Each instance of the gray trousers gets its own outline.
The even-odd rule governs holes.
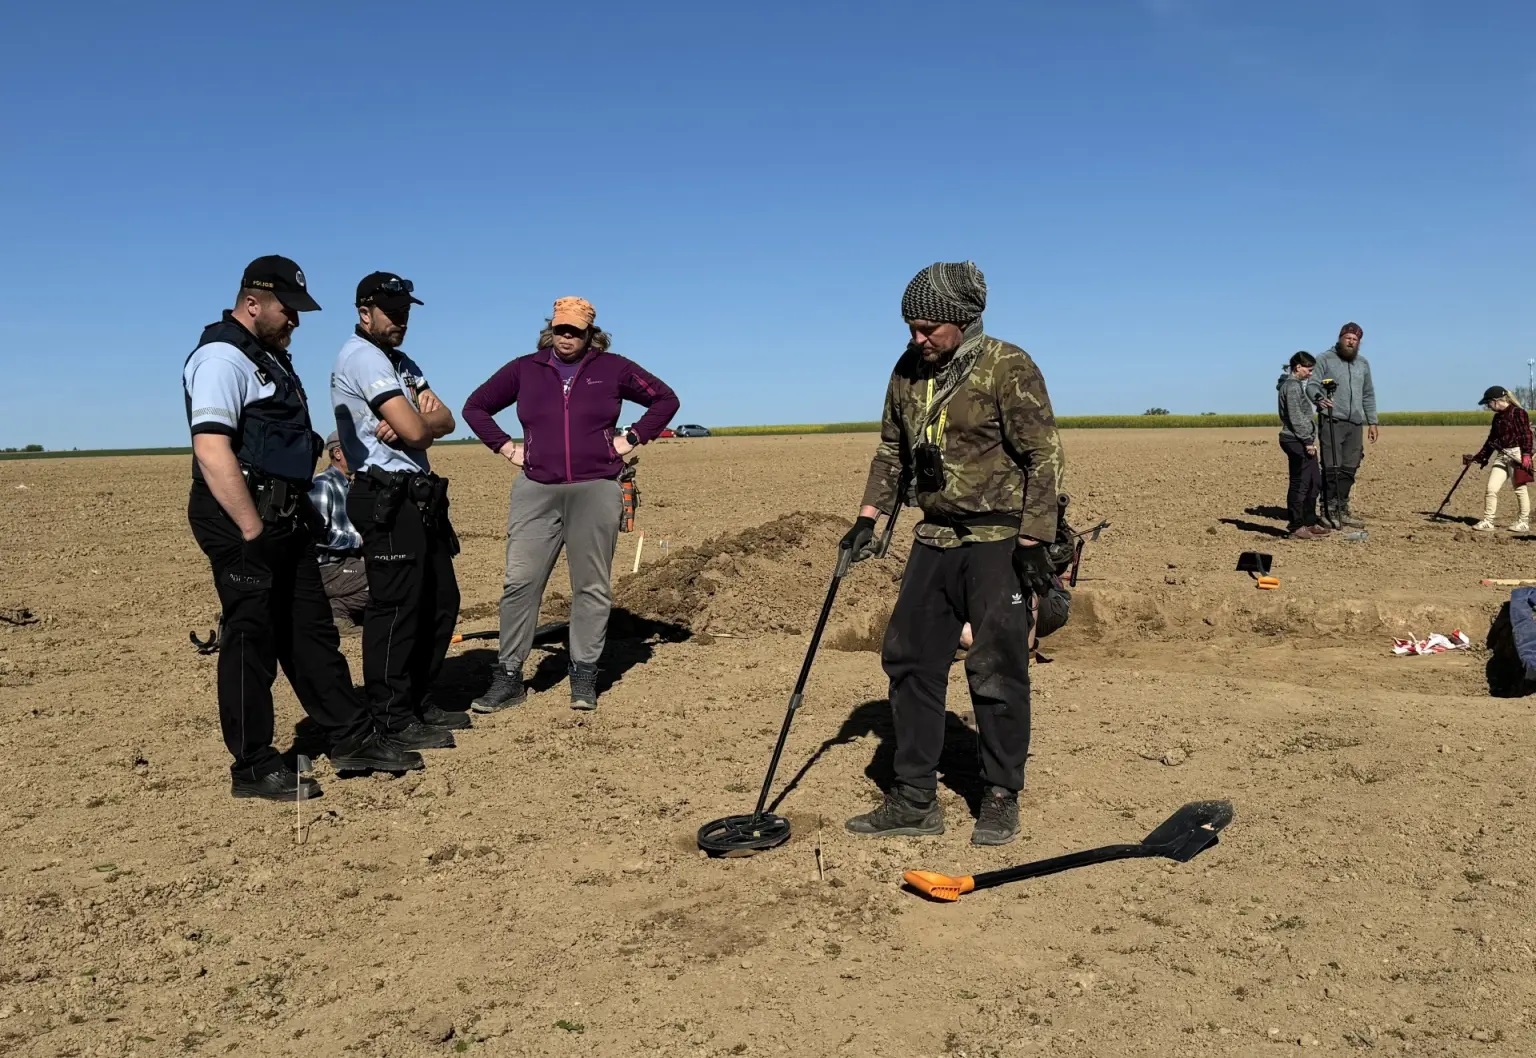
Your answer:
[[[622,514],[620,483],[607,479],[567,484],[543,485],[524,476],[516,479],[510,502],[505,580],[500,607],[500,664],[509,672],[519,672],[531,649],[544,591],[563,546],[566,554],[572,596],[569,629],[570,658],[573,663],[596,665],[603,652],[612,603],[611,570]]]
[[[1342,421],[1335,421],[1323,416],[1319,422],[1320,455],[1324,473],[1323,498],[1330,504],[1347,503],[1354,485],[1357,471],[1364,458],[1364,425]]]

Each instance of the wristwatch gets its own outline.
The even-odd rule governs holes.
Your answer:
[[[635,431],[632,426],[625,427],[623,436],[628,444],[633,447],[638,447],[641,443],[638,435]]]

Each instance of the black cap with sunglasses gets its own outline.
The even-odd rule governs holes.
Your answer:
[[[401,307],[412,304],[420,305],[424,303],[414,296],[414,283],[391,272],[373,272],[359,282],[356,293],[356,305],[373,304],[385,309]]]

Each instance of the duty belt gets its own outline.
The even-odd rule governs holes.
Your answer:
[[[426,520],[431,521],[446,512],[448,479],[431,472],[415,471],[386,471],[370,465],[363,473],[365,477],[389,494],[399,497],[389,505],[403,501],[409,501],[420,511]]]
[[[1021,522],[1022,514],[1014,514],[990,512],[962,515],[952,515],[924,512],[923,520],[926,524],[953,529],[960,536],[970,535],[972,529],[983,526],[1009,526],[1017,528]]]
[[[251,468],[242,467],[242,473],[246,481],[259,517],[265,522],[275,522],[294,517],[301,499],[307,494],[307,489],[278,478],[268,477]]]

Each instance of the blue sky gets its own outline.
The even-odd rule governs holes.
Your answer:
[[[889,368],[906,341],[897,303],[910,274],[936,259],[976,259],[992,287],[987,330],[1030,349],[1044,369],[1058,414],[1270,410],[1279,364],[1295,349],[1324,349],[1346,319],[1362,323],[1383,409],[1470,407],[1488,384],[1522,385],[1535,348],[1536,6],[1511,2],[1130,0],[839,3],[289,4],[182,3],[27,5],[9,14],[0,49],[0,287],[7,303],[0,317],[0,445],[107,447],[186,444],[179,370],[201,328],[229,304],[246,261],[276,251],[298,259],[325,311],[305,317],[292,349],[327,431],[329,366],[355,320],[349,303],[357,278],[378,267],[412,277],[422,298],[407,346],[453,408],[501,362],[528,351],[556,296],[587,296],[623,352],[668,380],[683,399],[679,421],[719,424],[875,419]]]

